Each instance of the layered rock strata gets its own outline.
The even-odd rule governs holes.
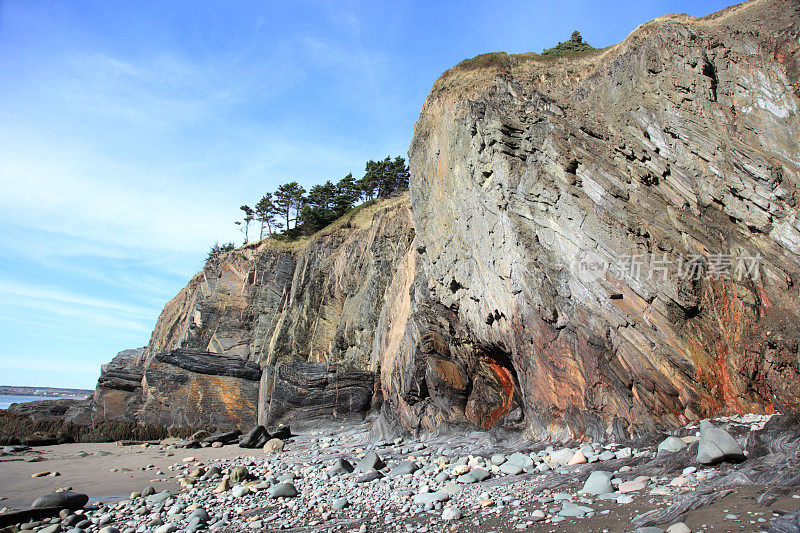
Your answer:
[[[424,371],[427,379],[435,357],[459,367],[445,372],[450,390],[458,390],[459,373],[481,359],[490,367],[486,378],[497,381],[508,410],[520,395],[528,426],[537,436],[565,430],[566,436],[621,434],[681,424],[720,412],[795,410],[799,407],[798,300],[800,226],[797,222],[800,151],[798,26],[800,7],[795,1],[755,0],[701,19],[680,15],[664,16],[640,27],[619,45],[580,57],[551,61],[532,56],[492,55],[462,63],[437,81],[423,108],[410,150],[412,202],[424,291],[415,289],[399,351],[405,386],[388,379],[393,409],[410,429],[436,423],[430,411],[473,421],[461,395],[430,396],[408,389]],[[688,275],[693,259],[698,276]],[[478,416],[489,424],[496,417]]]
[[[302,416],[364,413],[371,404],[374,385],[371,357],[373,340],[387,287],[415,235],[407,195],[365,205],[314,236],[293,243],[272,239],[252,244],[212,260],[162,311],[148,346],[140,350],[123,352],[103,369],[96,393],[96,419],[140,420],[170,426],[213,426],[225,429],[250,429],[259,417],[259,386],[264,368],[262,397],[270,402],[261,406],[265,424]]]
[[[265,367],[261,380],[258,422],[265,426],[273,426],[277,421],[290,422],[296,427],[296,421],[312,420],[321,418],[336,419],[352,413],[363,414],[370,408],[375,380],[373,372],[314,362],[297,362]]]

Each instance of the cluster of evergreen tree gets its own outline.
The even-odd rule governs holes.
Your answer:
[[[589,43],[585,42],[579,32],[577,30],[572,33],[570,40],[558,43],[556,46],[543,50],[541,56],[550,56],[569,55],[594,50],[594,49]]]
[[[268,192],[252,207],[248,205],[241,205],[242,219],[235,222],[243,231],[245,243],[249,242],[251,225],[258,229],[259,240],[269,235],[280,234],[293,238],[312,233],[327,225],[348,212],[361,200],[369,201],[381,197],[386,197],[394,192],[408,187],[409,170],[403,157],[398,156],[393,159],[388,157],[382,160],[367,162],[364,176],[357,180],[350,173],[336,183],[329,180],[322,184],[313,186],[307,191],[295,181],[281,185],[273,192]]]
[[[224,253],[233,251],[236,248],[233,242],[224,243],[220,245],[217,241],[211,248],[206,259],[206,261],[210,260]]]

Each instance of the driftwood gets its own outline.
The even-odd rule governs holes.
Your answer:
[[[8,527],[20,523],[25,523],[34,520],[40,520],[46,518],[51,518],[58,515],[62,507],[43,507],[11,511],[4,513],[0,513],[0,528]]]

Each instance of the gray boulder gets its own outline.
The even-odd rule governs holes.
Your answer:
[[[33,508],[56,507],[65,508],[71,510],[75,510],[83,508],[88,502],[89,497],[85,494],[69,491],[62,491],[62,492],[47,494],[36,499],[31,506]]]
[[[502,454],[495,454],[493,455],[492,455],[490,460],[493,465],[499,466],[506,462],[507,460],[506,456]]]
[[[558,512],[559,516],[566,517],[582,518],[588,513],[592,512],[594,510],[592,508],[575,504],[570,502],[564,502],[561,511]]]
[[[516,465],[523,469],[528,469],[532,467],[534,462],[527,454],[516,452],[507,458],[507,464]]]
[[[385,464],[378,455],[374,452],[368,452],[355,467],[356,471],[364,473],[368,472],[371,470],[379,470],[384,468]]]
[[[389,471],[389,477],[401,476],[403,475],[412,474],[420,468],[416,463],[409,461],[403,461]]]
[[[698,449],[697,460],[700,464],[710,465],[725,461],[738,462],[742,461],[745,457],[742,448],[738,443],[728,432],[722,429],[714,427],[709,421],[703,420],[700,426],[700,440]]]
[[[438,491],[436,492],[432,492],[416,494],[413,498],[414,503],[423,505],[429,503],[444,502],[450,500],[450,494],[444,491]]]
[[[487,471],[483,469],[479,468],[474,468],[467,473],[458,477],[457,479],[458,483],[467,484],[483,481],[492,475]]]
[[[371,470],[362,475],[357,479],[358,483],[367,483],[379,479],[383,478],[384,476],[380,471],[376,470]]]
[[[242,497],[251,493],[250,489],[247,487],[240,485],[235,485],[231,490],[231,494],[235,497]]]
[[[270,488],[267,492],[269,497],[273,499],[283,497],[294,497],[298,494],[296,489],[294,485],[290,483],[280,483]]]
[[[575,453],[572,449],[568,448],[564,448],[556,451],[550,454],[551,461],[565,465],[572,459]]]
[[[581,491],[583,493],[598,495],[615,492],[611,480],[614,474],[604,471],[595,471],[590,474]]]
[[[215,466],[212,466],[202,475],[200,479],[204,480],[208,480],[213,478],[216,476],[221,475],[221,471],[219,467]]]
[[[146,499],[147,503],[153,504],[163,502],[167,500],[173,496],[169,491],[163,491],[158,493],[150,495]]]
[[[332,476],[349,473],[353,472],[354,468],[351,463],[344,459],[338,458],[334,463],[327,471],[329,476]]]
[[[669,436],[663,441],[659,444],[658,449],[658,453],[665,452],[676,452],[682,450],[688,446],[681,438],[674,436]]]
[[[501,472],[508,474],[515,475],[522,473],[525,470],[520,466],[511,462],[507,462],[502,464],[499,468],[500,468]]]

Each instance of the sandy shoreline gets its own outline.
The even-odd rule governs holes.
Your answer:
[[[129,496],[131,492],[143,490],[149,484],[157,490],[180,491],[174,473],[166,468],[181,461],[186,457],[195,457],[201,462],[255,455],[260,451],[235,447],[163,450],[156,446],[145,448],[138,446],[119,446],[113,443],[77,443],[34,448],[34,453],[19,457],[6,456],[0,457],[0,507],[26,508],[38,497],[59,488],[68,486],[93,498],[98,498],[102,501],[111,501]],[[30,478],[33,474],[44,471],[59,472],[61,476]],[[37,455],[44,459],[36,462],[25,461]],[[146,470],[141,468],[151,464],[156,467]],[[160,469],[165,475],[156,475]],[[80,451],[89,454],[82,457]],[[167,479],[162,482],[155,479]]]
[[[365,483],[352,478],[337,483],[318,476],[341,457],[355,463],[363,446],[370,446],[362,427],[345,431],[304,433],[287,441],[285,452],[275,455],[231,445],[220,448],[165,449],[161,446],[120,446],[113,443],[91,444],[68,444],[38,448],[19,456],[0,456],[0,507],[27,508],[35,498],[65,486],[86,494],[94,501],[115,503],[151,485],[157,491],[167,490],[183,502],[200,501],[212,514],[231,510],[231,516],[210,529],[223,532],[247,530],[251,520],[264,521],[264,530],[271,530],[266,524],[280,515],[283,526],[301,531],[328,531],[338,523],[346,531],[358,531],[357,525],[370,518],[369,531],[419,531],[431,518],[436,525],[428,531],[498,532],[507,533],[518,531],[569,533],[578,531],[619,532],[635,530],[630,521],[642,513],[665,507],[676,498],[650,494],[650,487],[667,486],[674,475],[662,476],[647,489],[630,493],[631,501],[627,505],[595,497],[591,501],[575,500],[590,505],[596,513],[591,517],[558,523],[530,522],[531,513],[536,509],[560,507],[559,503],[538,504],[535,497],[562,491],[575,492],[586,478],[588,465],[570,466],[566,477],[556,473],[531,473],[505,477],[495,474],[485,482],[467,486],[453,501],[464,511],[463,519],[445,524],[440,520],[441,510],[414,515],[389,506],[376,513],[375,502],[389,503],[398,493],[418,491],[413,482]],[[793,487],[766,505],[757,502],[766,487],[751,485],[733,488],[730,493],[681,517],[691,531],[764,531],[775,517],[800,509],[800,487]],[[188,492],[176,480],[187,472],[168,468],[185,464],[184,458],[196,458],[189,468],[216,463],[224,469],[237,464],[248,464],[251,471],[301,472],[295,482],[302,494],[296,499],[283,502],[257,496],[233,497],[227,492],[218,496],[209,491],[219,483],[219,479],[199,483]],[[441,447],[451,448],[453,459],[481,446],[476,440],[451,437],[438,442],[407,441],[397,446],[382,445],[376,449],[392,468],[414,454],[422,465],[440,455]],[[347,495],[353,505],[331,515],[330,506],[336,496]],[[477,505],[483,491],[489,492],[496,503],[487,508]],[[636,469],[645,468],[650,459],[646,456],[627,460]],[[61,476],[32,478],[32,473],[57,470]],[[563,479],[550,491],[541,492],[550,479]],[[612,460],[608,469],[622,471],[621,462]],[[733,466],[722,466],[707,471],[732,471]],[[504,507],[496,505],[507,495],[510,499]],[[516,506],[508,503],[515,499],[523,501]],[[39,455],[42,461],[25,460]],[[319,519],[324,511],[331,517]],[[131,508],[121,515],[130,517]]]

